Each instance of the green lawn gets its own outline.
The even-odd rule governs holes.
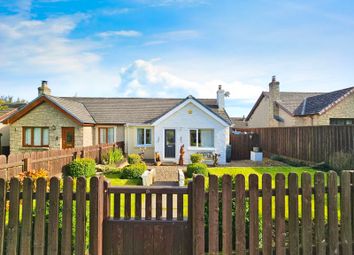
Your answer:
[[[306,172],[310,173],[312,177],[317,172],[314,169],[306,167],[217,167],[215,168],[209,168],[209,174],[216,175],[220,177],[226,174],[230,174],[233,178],[239,174],[243,174],[246,179],[246,189],[248,189],[248,179],[249,175],[254,174],[259,175],[259,188],[263,187],[262,186],[262,174],[267,173],[272,176],[272,187],[275,188],[275,177],[277,173],[283,173],[286,177],[290,173],[297,173],[299,176],[299,185],[301,180],[301,173]],[[131,180],[119,179],[117,177],[114,173],[109,173],[105,175],[110,182],[112,186],[131,185],[139,185],[140,181],[135,179]],[[134,215],[135,205],[135,197],[136,196],[132,195],[131,203],[131,207],[132,215]],[[185,197],[184,202],[184,212],[187,216],[187,197]],[[121,201],[121,214],[125,213],[124,212],[124,199],[122,196]],[[286,196],[285,200],[286,206],[286,217],[288,217],[288,199]],[[259,212],[261,216],[262,204],[261,197],[259,200]],[[299,198],[299,215],[301,215],[301,195]],[[208,177],[206,177],[205,182],[206,190],[208,187]],[[275,200],[273,196],[273,217],[274,215],[275,208],[274,205]],[[142,195],[142,203],[144,203],[145,199]],[[187,179],[186,184],[189,180],[191,179]],[[314,211],[314,204],[313,206],[313,213]],[[286,185],[287,183],[287,177],[286,179]]]

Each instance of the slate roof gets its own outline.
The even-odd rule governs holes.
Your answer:
[[[71,97],[62,97],[46,96],[70,114],[85,123],[110,124],[123,124],[127,123],[142,124],[149,124],[169,111],[186,99],[178,98],[111,98]],[[218,108],[216,99],[196,99],[201,103],[207,107],[207,108],[227,122],[231,123],[230,119],[225,110],[219,110]]]
[[[23,103],[12,103],[10,104],[6,104],[7,108],[6,109],[0,110],[0,121],[4,120],[6,117],[14,113],[27,104]]]
[[[66,112],[75,118],[79,121],[83,123],[90,124],[95,124],[95,122],[91,115],[86,108],[85,105],[79,102],[72,100],[68,100],[63,98],[46,95],[45,95],[50,101],[54,103],[61,108]]]
[[[354,87],[350,87],[345,89],[344,89],[322,94],[315,96],[309,97],[303,100],[299,106],[295,109],[294,114],[295,115],[300,116],[307,115],[320,114],[325,111],[329,108],[337,103],[346,96],[354,92]]]
[[[232,122],[232,128],[247,128],[247,122],[245,121],[245,117],[230,117],[230,118]]]
[[[303,116],[317,114],[321,114],[332,106],[341,101],[344,97],[350,93],[354,92],[354,87],[350,87],[345,89],[344,89],[326,93],[314,92],[280,92],[280,100],[276,102],[276,104],[291,115],[294,116]],[[264,97],[269,97],[269,92],[263,92],[259,98],[248,115],[246,119],[248,121],[258,106],[261,101]]]

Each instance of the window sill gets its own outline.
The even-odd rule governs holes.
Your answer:
[[[135,145],[136,148],[149,148],[154,146],[150,144],[151,145]]]
[[[213,147],[189,147],[188,150],[195,151],[215,151],[215,148]]]
[[[33,146],[35,147],[29,146],[24,146],[20,149],[25,150],[29,150],[27,149],[36,150],[49,150],[49,146],[42,146],[44,147],[38,146]]]

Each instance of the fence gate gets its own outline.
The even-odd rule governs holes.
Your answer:
[[[106,193],[104,201],[104,209],[105,213],[103,231],[103,246],[104,254],[134,254],[138,255],[145,254],[155,254],[159,255],[164,254],[192,254],[193,245],[192,244],[192,182],[186,187],[129,187],[125,186],[117,187],[108,187]]]
[[[239,160],[250,159],[250,152],[254,146],[258,146],[258,135],[253,133],[249,133],[247,134],[231,134],[230,137],[232,156],[231,155],[232,160]]]

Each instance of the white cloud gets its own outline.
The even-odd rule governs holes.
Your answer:
[[[132,30],[120,30],[116,31],[109,31],[98,33],[97,35],[104,38],[111,37],[116,37],[114,36],[123,37],[138,37],[142,35],[142,33],[138,31]]]
[[[119,94],[123,96],[166,97],[185,97],[191,94],[194,96],[204,98],[215,98],[218,84],[223,84],[224,89],[230,92],[230,99],[234,99],[239,100],[245,103],[253,102],[259,95],[262,90],[261,87],[243,83],[239,81],[232,81],[216,80],[203,81],[202,77],[197,81],[192,81],[177,76],[165,70],[164,66],[158,66],[155,61],[136,60],[132,64],[121,70],[120,75],[121,82],[119,88]]]
[[[119,78],[113,68],[106,68],[102,65],[101,56],[95,51],[101,47],[98,43],[88,39],[74,39],[70,38],[71,32],[77,27],[78,23],[86,19],[87,15],[78,14],[74,15],[57,17],[40,20],[21,15],[14,15],[0,16],[0,69],[2,76],[0,81],[1,93],[19,96],[30,100],[35,96],[37,87],[42,79],[48,80],[54,95],[72,95],[77,92],[80,95],[92,96],[107,95],[112,93],[119,82]]]
[[[119,88],[119,94],[125,96],[162,97],[170,97],[174,95],[178,97],[182,94],[195,94],[198,84],[185,80],[165,71],[160,67],[157,66],[152,62],[141,60],[137,60],[127,67],[122,69],[120,73],[120,78],[121,82]]]

